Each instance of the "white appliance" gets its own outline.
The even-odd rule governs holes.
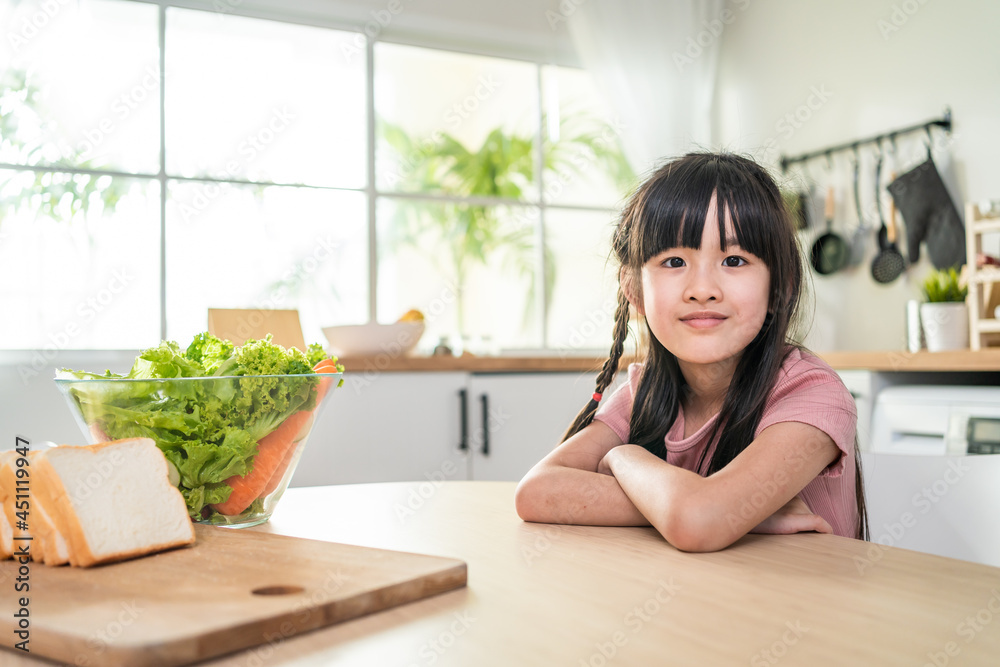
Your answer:
[[[872,566],[888,552],[880,547],[899,547],[1000,567],[1000,387],[978,386],[895,386],[882,389],[875,401],[870,451],[863,454],[866,499],[872,546],[869,561],[859,565],[859,570]]]
[[[933,455],[1000,454],[1000,387],[978,386],[918,386],[890,386],[878,394],[875,405],[872,428],[871,451],[885,453]]]

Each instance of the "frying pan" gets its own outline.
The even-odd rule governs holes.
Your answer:
[[[828,230],[816,240],[811,249],[811,263],[815,271],[822,275],[828,275],[842,269],[847,263],[850,251],[847,243],[844,238],[834,232],[832,228],[834,213],[834,191],[831,185],[827,191],[825,210],[825,216]]]

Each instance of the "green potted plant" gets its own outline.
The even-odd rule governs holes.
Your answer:
[[[922,283],[922,291],[926,300],[920,307],[921,322],[928,350],[932,352],[967,348],[969,344],[969,319],[966,298],[968,290],[959,272],[954,268],[938,270],[932,270]]]

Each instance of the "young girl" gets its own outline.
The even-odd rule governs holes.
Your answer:
[[[598,378],[596,392],[569,429],[563,443],[530,470],[516,490],[516,511],[526,521],[599,525],[653,525],[671,545],[686,551],[714,551],[728,546],[747,533],[787,533],[815,531],[867,539],[867,527],[856,442],[856,409],[852,397],[830,366],[789,341],[789,329],[798,307],[803,271],[794,232],[776,184],[758,164],[733,154],[689,154],[660,168],[626,203],[612,246],[620,264],[619,298],[611,354]],[[628,381],[610,396],[602,396],[617,374],[632,306],[644,318],[649,334],[645,363],[629,365]]]

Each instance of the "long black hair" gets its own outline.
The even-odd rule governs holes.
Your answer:
[[[633,294],[641,301],[641,268],[650,258],[672,247],[699,249],[709,207],[715,198],[720,241],[725,251],[727,212],[740,247],[761,259],[770,271],[769,307],[763,325],[739,359],[709,442],[719,436],[718,446],[705,467],[705,451],[696,471],[706,476],[722,469],[752,442],[768,398],[787,355],[798,346],[789,335],[797,315],[804,275],[801,255],[789,215],[778,188],[771,176],[755,161],[729,153],[690,153],[661,167],[635,191],[624,206],[613,240],[613,252],[621,268],[611,354],[598,375],[596,392],[601,395],[615,380],[628,331],[629,303],[624,281],[631,281]],[[630,423],[630,442],[640,445],[662,459],[666,459],[665,435],[677,417],[686,384],[675,356],[656,339],[646,325],[647,354],[633,402]],[[855,445],[855,476],[858,507],[857,538],[867,539],[868,531],[859,454]],[[591,423],[600,403],[592,398],[567,430],[564,441]]]

